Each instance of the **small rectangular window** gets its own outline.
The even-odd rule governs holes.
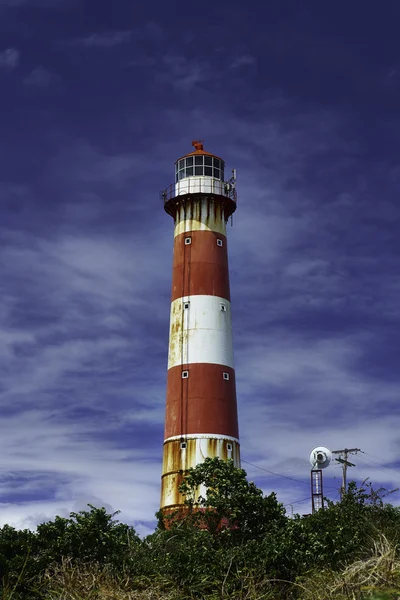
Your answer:
[[[229,374],[230,373],[224,372],[223,371],[223,376],[224,380],[228,380],[230,379]]]
[[[188,371],[182,371],[182,378],[188,378],[188,374],[189,375]]]
[[[195,169],[195,175],[198,176],[203,176],[204,172],[203,174],[203,167],[201,166],[196,166]]]
[[[211,168],[212,164],[212,160],[213,160],[211,156],[205,156],[204,158],[204,162],[206,166],[210,166]]]
[[[203,165],[203,156],[195,156],[195,165]]]
[[[190,245],[191,243],[191,237],[186,237],[184,241],[185,245]]]
[[[226,310],[226,305],[222,303],[220,305],[220,309],[222,312],[226,312],[227,308]]]
[[[185,302],[184,305],[184,309],[189,309],[190,303],[191,302]]]
[[[186,449],[187,447],[187,446],[186,442],[181,442],[180,444],[180,448],[182,449]]]
[[[193,157],[187,157],[186,160],[186,166],[192,166],[193,164]]]
[[[221,161],[219,159],[215,158],[214,159],[214,167],[218,169],[222,168],[221,167]]]
[[[221,170],[213,168],[215,169],[213,169],[213,174],[214,178],[220,179],[221,178],[220,175],[220,171]]]
[[[221,239],[217,239],[217,244],[220,248],[221,247],[223,246],[223,241]]]
[[[207,176],[212,177],[213,173],[212,167],[205,166],[207,167],[204,168],[205,172],[205,176]]]
[[[227,445],[227,449],[228,451],[232,451],[232,444],[228,443]]]
[[[186,169],[186,175],[187,177],[192,176],[193,176],[193,167],[189,167],[187,168]]]

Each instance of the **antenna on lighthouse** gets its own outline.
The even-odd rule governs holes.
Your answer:
[[[315,447],[310,454],[311,474],[311,487],[312,509],[312,513],[314,513],[318,510],[324,508],[323,499],[323,487],[322,470],[328,467],[332,459],[332,453],[327,447]]]

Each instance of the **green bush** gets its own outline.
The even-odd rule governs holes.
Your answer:
[[[375,491],[369,483],[358,488],[353,482],[341,501],[336,503],[328,501],[326,509],[309,516],[288,518],[274,493],[264,496],[261,490],[247,480],[245,471],[235,468],[232,461],[208,460],[189,471],[181,487],[186,499],[186,509],[179,518],[165,519],[159,514],[159,528],[141,541],[133,528],[113,519],[118,513],[108,514],[106,510],[89,505],[90,510],[70,514],[69,518],[58,517],[38,526],[36,532],[18,531],[7,525],[0,529],[0,564],[3,598],[18,600],[38,600],[60,596],[48,596],[52,582],[90,592],[92,598],[144,598],[195,599],[239,599],[272,598],[287,599],[336,598],[397,598],[396,586],[400,583],[400,565],[398,547],[400,536],[400,509],[383,502],[384,490]],[[204,498],[197,493],[202,484],[207,491]],[[385,540],[385,545],[377,546],[377,540]],[[367,577],[368,587],[362,583]]]

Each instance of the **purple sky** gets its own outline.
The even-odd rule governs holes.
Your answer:
[[[400,43],[398,38],[399,4],[389,0],[378,11],[376,3],[297,1],[190,3],[70,0],[0,0],[0,287],[0,448],[1,454],[0,523],[34,528],[38,522],[85,508],[87,502],[121,511],[120,520],[135,525],[141,534],[152,530],[159,501],[168,340],[173,232],[173,220],[164,213],[158,192],[174,181],[174,160],[191,150],[191,139],[205,139],[205,149],[225,158],[227,173],[237,167],[238,208],[228,232],[235,353],[242,455],[244,468],[265,492],[277,491],[279,499],[299,512],[310,512],[308,455],[314,446],[362,448],[348,477],[394,488],[400,483],[399,330],[400,307],[399,228]],[[337,498],[341,470],[333,464],[325,473],[326,495]],[[269,475],[263,468],[297,480]]]

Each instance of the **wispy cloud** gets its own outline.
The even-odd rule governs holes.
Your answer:
[[[88,47],[96,47],[109,48],[123,44],[130,43],[132,36],[132,31],[107,31],[109,32],[95,33],[91,34],[91,35],[74,41],[75,45],[80,45]]]
[[[57,78],[53,74],[42,66],[38,66],[32,70],[28,76],[23,79],[25,85],[30,86],[42,88],[46,88]]]
[[[6,277],[8,294],[3,297],[1,316],[1,349],[2,381],[0,399],[2,406],[11,408],[1,426],[10,433],[2,436],[3,455],[12,476],[3,479],[2,498],[38,496],[44,488],[52,500],[36,499],[30,506],[28,517],[23,517],[22,504],[7,505],[2,517],[5,522],[32,527],[45,518],[71,510],[71,502],[78,502],[81,509],[89,501],[123,510],[125,519],[139,524],[138,530],[148,531],[140,522],[150,520],[157,508],[165,385],[162,369],[155,374],[151,364],[146,368],[145,354],[166,359],[166,340],[160,344],[158,329],[168,332],[167,315],[161,310],[162,300],[148,302],[163,275],[156,246],[150,251],[145,231],[141,240],[124,237],[117,240],[107,235],[91,239],[67,236],[49,240],[30,238],[28,245],[19,234],[7,232],[3,238],[8,264]],[[146,438],[150,430],[153,439],[158,428],[159,446],[149,445]],[[29,309],[19,291],[23,288],[32,303]],[[104,401],[105,397],[113,400],[112,416]],[[122,468],[119,474],[112,466],[116,459]],[[131,317],[132,301],[136,312],[140,319]],[[38,473],[42,473],[41,485],[37,481]],[[101,425],[106,414],[108,426]],[[26,443],[21,447],[20,436],[24,437]],[[40,303],[38,294],[47,296]],[[86,459],[77,459],[83,453]]]
[[[155,23],[140,23],[131,31],[85,32],[79,40],[70,41],[68,25],[60,51],[68,52],[75,42],[77,65],[83,48],[123,49],[123,64],[140,67],[133,77],[114,77],[111,90],[107,70],[116,68],[112,60],[103,61],[99,70],[97,52],[87,51],[81,70],[72,72],[70,58],[45,65],[70,84],[47,108],[43,95],[22,94],[26,102],[13,117],[28,114],[33,131],[19,138],[18,129],[9,133],[12,144],[4,142],[0,194],[3,209],[0,230],[2,265],[0,313],[0,399],[2,410],[0,445],[6,473],[1,485],[4,521],[28,526],[92,502],[122,510],[121,518],[148,532],[158,505],[165,396],[173,234],[173,220],[165,214],[157,192],[174,180],[174,160],[190,149],[190,140],[200,136],[208,150],[224,156],[228,176],[231,166],[238,169],[238,209],[228,233],[234,337],[243,460],[301,481],[287,480],[243,463],[251,478],[295,509],[309,511],[309,452],[315,444],[336,448],[352,445],[396,463],[399,449],[397,332],[399,328],[398,225],[400,210],[396,202],[400,173],[395,151],[400,122],[393,106],[371,105],[372,93],[352,96],[362,56],[331,44],[332,38],[313,38],[322,50],[318,57],[307,33],[260,31],[230,48],[232,21],[222,28],[215,22],[216,40],[209,31],[183,26],[179,15],[168,30]],[[360,459],[349,476],[370,478],[390,486],[397,474]],[[340,468],[333,465],[325,472],[325,492],[334,498],[340,484]],[[378,117],[370,129],[363,122],[364,111],[385,116],[382,129]],[[387,100],[379,80],[379,101]],[[349,87],[339,85],[348,75]],[[397,73],[385,75],[393,82]]]
[[[250,54],[243,54],[234,59],[230,66],[231,69],[236,69],[241,67],[255,64],[257,62],[256,57]]]
[[[190,91],[200,84],[209,80],[212,76],[210,70],[205,67],[207,66],[197,61],[189,60],[185,56],[171,55],[166,55],[163,60],[167,73],[165,76],[173,85],[176,89],[187,92]]]
[[[7,70],[11,70],[15,69],[18,65],[20,60],[20,51],[15,48],[8,48],[0,52],[0,69]]]

